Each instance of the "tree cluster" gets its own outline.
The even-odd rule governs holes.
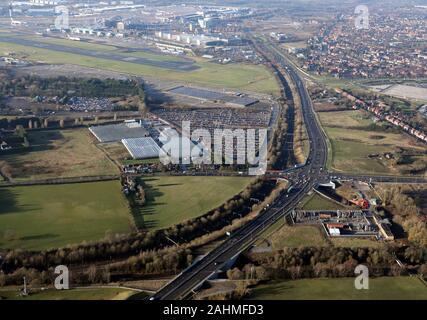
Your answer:
[[[404,188],[400,186],[393,186],[391,187],[383,188],[379,190],[381,197],[383,200],[383,204],[386,210],[392,213],[394,222],[403,227],[408,236],[408,240],[422,246],[427,246],[427,221],[420,211],[413,199],[404,193]]]
[[[353,277],[357,265],[362,264],[366,266],[370,269],[370,274],[374,276],[398,276],[403,274],[407,271],[400,267],[395,260],[395,255],[405,263],[423,272],[426,272],[427,254],[427,248],[412,247],[401,248],[396,251],[390,248],[353,248],[319,247],[286,248],[271,254],[250,254],[245,257],[250,261],[239,268],[235,268],[227,273],[229,279],[234,280],[240,280],[244,279],[255,280],[290,279],[336,277]]]
[[[134,80],[99,79],[95,78],[85,79],[87,78],[69,78],[67,77],[45,78],[27,75],[25,76],[13,78],[0,82],[0,94],[6,96],[27,96],[34,97],[39,96],[62,97],[66,97],[70,95],[84,97],[104,98],[126,96],[139,96],[143,101],[145,97],[143,84]]]

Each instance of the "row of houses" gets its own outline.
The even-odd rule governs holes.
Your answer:
[[[386,117],[385,115],[385,120],[395,125],[400,127],[410,134],[427,143],[427,134],[410,126],[395,116],[387,115]]]
[[[378,105],[372,105],[368,104],[362,100],[355,97],[347,92],[340,89],[335,89],[336,92],[342,95],[342,96],[355,103],[354,108],[356,109],[360,107],[372,113],[377,117],[390,123],[401,128],[409,134],[413,136],[426,143],[427,143],[427,133],[412,127],[404,121],[397,116],[388,114],[386,114],[387,105],[383,103],[379,103]]]

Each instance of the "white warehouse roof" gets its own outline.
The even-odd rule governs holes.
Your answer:
[[[154,158],[159,157],[160,148],[154,140],[150,137],[143,137],[139,138],[122,139],[123,144],[134,159],[143,159]]]

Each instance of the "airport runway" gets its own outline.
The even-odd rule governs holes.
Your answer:
[[[52,50],[53,51],[74,54],[96,58],[110,60],[115,62],[119,61],[155,67],[177,71],[192,71],[200,68],[193,62],[188,60],[178,61],[158,61],[145,58],[129,56],[119,54],[110,52],[90,50],[76,47],[66,46],[41,42],[38,41],[11,37],[0,37],[0,42],[9,43],[42,49]]]

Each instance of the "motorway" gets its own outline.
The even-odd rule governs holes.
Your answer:
[[[326,165],[328,152],[327,141],[323,131],[317,120],[310,97],[302,79],[297,71],[281,57],[275,55],[272,59],[266,56],[265,51],[261,49],[261,53],[267,60],[279,62],[272,66],[278,74],[279,79],[285,88],[283,72],[285,71],[294,84],[301,99],[301,105],[310,143],[310,153],[304,166],[283,171],[285,178],[289,180],[293,187],[287,192],[281,194],[274,203],[266,208],[263,213],[230,236],[227,240],[200,260],[185,270],[149,299],[156,300],[178,300],[187,298],[208,279],[222,270],[226,263],[238,255],[252,244],[264,230],[280,219],[284,218],[306,195],[311,189],[319,184],[328,182],[332,180],[358,180],[370,183],[378,182],[389,183],[426,183],[426,179],[413,177],[367,176],[354,176],[346,174],[331,174],[327,172]],[[280,176],[279,172],[276,177]]]
[[[329,176],[326,171],[327,149],[327,144],[326,139],[314,113],[310,97],[302,80],[297,73],[288,65],[282,64],[279,66],[275,66],[277,72],[284,68],[294,83],[300,96],[302,105],[304,118],[310,142],[310,152],[306,164],[302,167],[298,168],[298,175],[306,178],[298,180],[293,184],[293,188],[287,193],[280,194],[277,200],[255,219],[237,231],[223,243],[203,258],[185,270],[168,284],[151,297],[152,300],[175,300],[184,299],[208,279],[221,269],[225,263],[237,255],[246,248],[268,227],[291,211],[305,196],[313,187],[322,182],[328,182]],[[283,82],[285,77],[278,78]]]
[[[269,226],[284,216],[288,209],[295,207],[301,201],[305,195],[311,188],[308,184],[291,190],[287,198],[282,196],[260,216],[239,230],[226,241],[203,258],[185,270],[172,281],[150,298],[153,300],[177,300],[184,299],[208,279],[221,269],[224,264],[231,259],[236,256],[251,243]]]

